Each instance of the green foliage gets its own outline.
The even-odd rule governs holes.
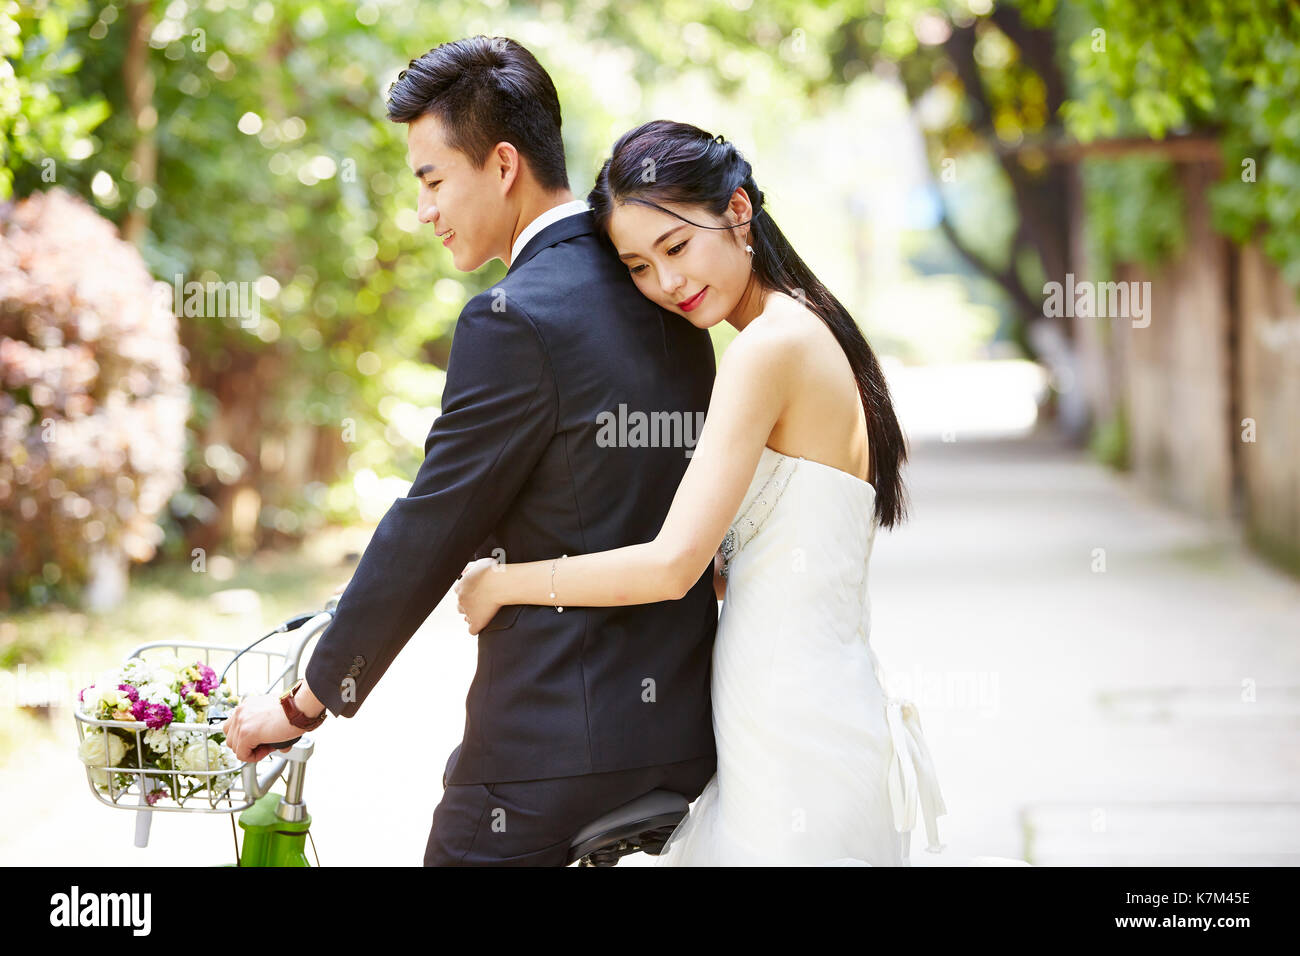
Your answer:
[[[80,28],[89,17],[89,4],[75,0],[42,0],[32,3],[0,0],[0,200],[8,199],[13,192],[15,174],[25,170],[30,178],[50,182],[59,164],[89,149],[87,134],[109,116],[109,106],[102,96],[95,95],[72,102],[66,98],[76,88],[72,74],[83,64],[79,50],[65,43],[70,28]]]
[[[1141,156],[1119,159],[1089,159],[1082,164],[1088,233],[1090,270],[1100,276],[1112,276],[1116,263],[1131,262],[1154,266],[1182,252],[1185,235],[1184,202],[1174,163]]]
[[[1105,31],[1105,51],[1094,50],[1091,35],[1083,33],[1071,47],[1077,87],[1067,113],[1070,131],[1085,141],[1100,135],[1146,134],[1162,139],[1167,133],[1208,132],[1217,135],[1222,146],[1223,180],[1210,193],[1216,227],[1240,243],[1263,234],[1263,248],[1293,285],[1300,286],[1300,114],[1294,107],[1300,97],[1300,6],[1286,0],[1208,0],[1190,7],[1180,0],[1145,0],[1120,3],[1084,0],[1083,7]],[[1149,234],[1139,243],[1148,249],[1159,245],[1158,236]]]
[[[495,261],[473,276],[457,273],[415,217],[415,186],[404,163],[406,128],[384,119],[384,92],[406,61],[440,42],[477,33],[515,35],[537,54],[555,79],[563,105],[572,187],[583,196],[612,140],[633,122],[699,106],[656,98],[693,78],[751,108],[755,127],[778,128],[791,111],[814,112],[844,83],[873,68],[900,78],[926,132],[932,159],[962,155],[962,197],[997,179],[976,216],[953,212],[976,252],[993,264],[1011,263],[1030,288],[1042,268],[1015,238],[1014,203],[995,158],[1007,147],[1057,135],[1063,118],[1078,137],[1221,130],[1227,171],[1213,198],[1218,226],[1241,240],[1263,230],[1266,248],[1295,282],[1300,264],[1300,134],[1297,8],[1282,1],[1211,0],[1191,6],[1177,0],[1003,0],[992,7],[969,0],[770,0],[759,3],[617,3],[612,0],[368,2],[337,0],[149,0],[144,66],[151,83],[149,114],[133,117],[124,89],[131,16],[122,2],[0,1],[0,190],[21,196],[49,188],[50,159],[59,185],[85,195],[111,221],[136,227],[144,260],[156,278],[257,284],[261,320],[246,328],[236,316],[182,315],[182,337],[194,375],[186,492],[173,502],[174,534],[211,519],[222,486],[249,485],[260,493],[259,529],[305,528],[313,515],[344,516],[357,505],[352,473],[410,478],[438,400],[454,321],[464,301],[499,278],[505,268]],[[1183,204],[1168,166],[1136,162],[1086,164],[1090,212],[1105,260],[1153,261],[1177,251]],[[1070,98],[1055,114],[1044,78],[997,21],[1012,8],[1028,27],[1052,27]],[[304,426],[339,454],[299,480],[280,480],[263,452],[273,444],[296,448]],[[973,32],[975,65],[987,102],[991,131],[973,128],[974,106],[957,77],[949,38],[966,28]],[[248,424],[223,422],[235,398]],[[1033,180],[1032,149],[1017,157]],[[1246,159],[1253,160],[1256,182],[1241,179]],[[338,439],[348,421],[356,436]]]
[[[1127,420],[1122,403],[1110,419],[1095,424],[1090,439],[1090,451],[1096,460],[1117,470],[1127,470],[1129,466],[1128,450],[1129,440]]]
[[[738,93],[751,86],[792,105],[828,75],[832,34],[852,0],[811,7],[801,2],[775,3],[760,13],[720,4],[703,11],[681,0],[666,10],[578,0],[552,4],[540,18],[535,4],[502,2],[488,8],[476,0],[391,4],[337,0],[149,0],[137,4],[0,0],[0,123],[5,191],[21,197],[58,186],[76,191],[137,240],[151,274],[165,282],[237,282],[257,289],[260,318],[251,324],[238,315],[178,312],[191,375],[192,406],[185,452],[187,485],[159,520],[166,532],[162,553],[185,559],[188,535],[229,513],[229,489],[256,489],[258,542],[355,515],[366,493],[352,482],[359,473],[373,494],[388,477],[411,478],[423,456],[423,441],[439,403],[452,330],[462,304],[505,272],[497,261],[469,277],[457,272],[415,215],[415,185],[405,164],[406,127],[385,120],[385,95],[399,68],[439,42],[479,33],[517,36],[547,65],[564,103],[571,183],[584,196],[602,158],[643,96],[641,82],[701,74],[717,88]],[[148,88],[145,112],[135,116],[125,88],[134,69]],[[292,480],[275,469],[289,452],[298,457]],[[663,15],[700,25],[684,31],[663,29]],[[146,15],[133,60],[133,9]],[[550,18],[567,23],[567,30],[538,31]]]

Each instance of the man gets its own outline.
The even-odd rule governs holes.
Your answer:
[[[410,63],[389,91],[388,119],[408,124],[409,164],[420,182],[419,218],[442,236],[458,270],[469,272],[498,257],[509,267],[504,280],[466,303],[454,333],[441,411],[426,440],[424,461],[407,496],[396,500],[381,522],[290,700],[303,716],[352,716],[470,559],[484,556],[518,562],[601,550],[654,539],[689,461],[682,447],[611,447],[599,440],[602,413],[706,412],[715,368],[709,335],[643,298],[585,206],[568,190],[558,97],[550,77],[527,50],[508,38],[478,36],[439,46]],[[479,634],[477,670],[467,697],[464,738],[449,758],[424,857],[425,865],[564,865],[571,836],[595,818],[655,788],[675,790],[693,801],[716,769],[708,675],[718,611],[711,574],[704,574],[682,600],[619,608],[505,606]],[[260,759],[279,742],[302,734],[274,696],[247,699],[224,726],[239,759]]]

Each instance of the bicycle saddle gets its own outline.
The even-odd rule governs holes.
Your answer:
[[[580,866],[613,866],[623,856],[639,851],[657,856],[673,830],[689,810],[689,800],[678,793],[657,788],[605,814],[582,828],[571,840],[567,863],[578,861]]]

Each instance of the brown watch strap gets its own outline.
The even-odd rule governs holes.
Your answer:
[[[313,730],[320,726],[328,714],[327,707],[317,718],[309,718],[298,708],[294,701],[294,697],[299,688],[304,683],[304,678],[299,678],[292,687],[280,697],[281,705],[290,723],[295,727],[306,731]]]

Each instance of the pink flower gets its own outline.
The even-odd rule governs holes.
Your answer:
[[[142,721],[151,729],[163,727],[173,721],[174,715],[172,711],[166,704],[153,704],[143,700],[138,700],[133,704],[132,711],[135,719]]]
[[[206,695],[210,695],[219,687],[219,680],[214,670],[209,665],[198,663],[197,666],[201,674],[201,678],[199,682],[199,687],[202,693]]]

